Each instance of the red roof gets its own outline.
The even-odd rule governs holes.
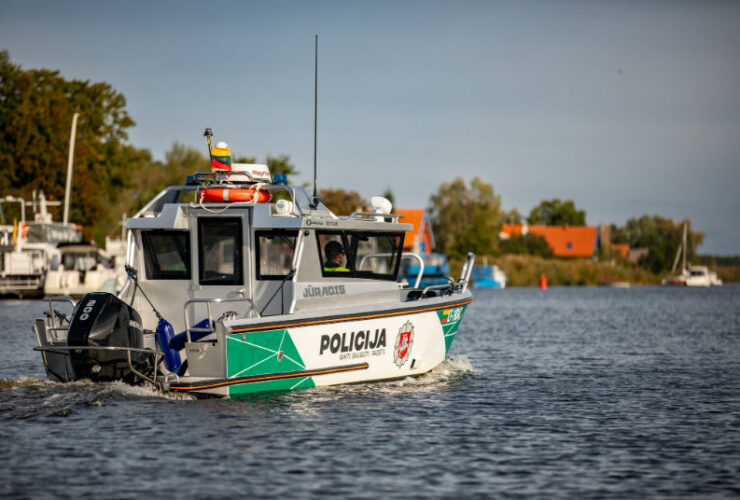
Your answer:
[[[629,244],[614,244],[614,242],[611,246],[612,250],[618,255],[622,258],[627,258],[629,254]]]
[[[431,253],[433,245],[433,236],[429,219],[424,209],[395,209],[394,213],[404,216],[398,221],[401,223],[413,224],[413,229],[406,232],[404,242],[404,251],[409,251],[423,253]]]
[[[552,250],[554,256],[561,257],[589,257],[593,256],[596,246],[597,232],[597,227],[585,226],[552,226],[506,225],[502,225],[502,232],[510,236],[519,236],[523,234],[530,233],[544,238]]]

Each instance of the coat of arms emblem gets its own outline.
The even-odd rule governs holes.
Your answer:
[[[408,321],[402,325],[400,329],[396,340],[394,354],[394,362],[400,369],[410,357],[410,352],[413,344],[414,328],[413,324],[409,321]]]

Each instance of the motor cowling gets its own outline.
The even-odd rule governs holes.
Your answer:
[[[137,311],[111,293],[96,292],[85,295],[78,304],[73,314],[68,335],[69,346],[136,348],[143,348],[144,340],[141,318]],[[129,366],[126,350],[71,350],[70,355],[76,378],[88,378],[95,381],[103,381],[122,380],[133,384],[137,378]],[[133,367],[146,374],[151,371],[149,355],[142,353],[130,352]]]

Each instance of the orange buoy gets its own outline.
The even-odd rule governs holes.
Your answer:
[[[253,187],[245,189],[239,188],[210,188],[204,189],[201,193],[201,200],[209,202],[249,202],[254,201],[261,203],[271,201],[272,197],[271,193],[265,190],[257,190]],[[255,201],[255,193],[257,193]]]
[[[544,274],[542,275],[541,275],[539,279],[539,283],[540,289],[545,290],[547,290],[547,280]]]

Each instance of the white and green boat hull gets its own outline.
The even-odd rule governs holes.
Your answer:
[[[379,308],[363,312],[348,310],[344,313],[319,317],[315,315],[302,318],[298,315],[271,317],[269,322],[250,320],[227,322],[217,330],[215,339],[186,344],[190,375],[169,383],[168,390],[173,391],[215,395],[225,397],[237,397],[256,392],[293,390],[320,386],[384,380],[422,375],[440,364],[449,350],[467,306],[473,300],[469,292],[454,296],[405,304],[387,309]]]

